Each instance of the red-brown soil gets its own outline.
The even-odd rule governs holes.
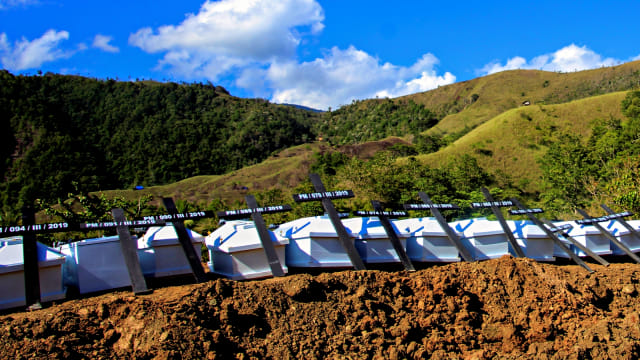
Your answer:
[[[125,291],[63,302],[34,312],[17,312],[0,316],[0,357],[8,359],[39,358],[241,359],[332,358],[344,359],[461,358],[467,359],[508,358],[564,359],[597,358],[635,359],[640,356],[640,336],[638,291],[640,287],[639,264],[615,263],[607,267],[590,264],[597,272],[591,274],[576,265],[538,263],[532,260],[504,257],[498,260],[432,266],[415,272],[345,271],[315,275],[295,274],[283,278],[241,282],[217,279],[205,283],[161,288],[148,295],[135,296]]]

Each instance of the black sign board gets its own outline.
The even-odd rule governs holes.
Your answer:
[[[204,218],[213,216],[213,212],[209,211],[194,211],[192,212],[147,216],[142,219],[100,222],[93,222],[77,224],[62,222],[35,224],[27,224],[8,226],[0,226],[0,237],[17,236],[27,234],[43,234],[61,232],[98,230],[111,229],[121,226],[130,227],[144,227],[161,226],[169,222]]]
[[[499,208],[500,207],[512,206],[514,202],[508,201],[494,201],[494,200],[488,189],[483,187],[481,190],[487,202],[483,203],[473,203],[476,204],[482,204],[483,206],[487,203],[498,220],[511,246],[515,252],[517,257],[525,257],[526,255],[517,242],[511,230],[503,216]]]
[[[625,212],[619,213],[611,213],[611,214],[595,218],[592,218],[594,217],[577,220],[575,220],[575,222],[581,225],[592,225],[590,224],[614,220],[618,220],[633,215],[633,213],[626,211]]]
[[[566,239],[570,242],[576,247],[595,260],[604,266],[608,266],[610,264],[604,259],[596,254],[587,247],[579,242],[568,234],[568,231],[574,227],[570,224],[566,224],[557,226],[545,219],[540,219],[548,228],[552,232],[561,234],[562,237]]]
[[[616,246],[624,252],[635,261],[640,264],[640,257],[633,253],[628,247],[618,240],[618,239],[599,224],[599,221],[593,221],[590,225],[594,226],[602,235],[612,242]],[[576,209],[585,219],[590,220],[596,220],[593,218],[587,213],[582,209]]]
[[[352,264],[356,270],[366,270],[365,265],[356,249],[353,241],[350,237],[341,221],[339,216],[331,200],[333,199],[354,197],[352,190],[334,191],[327,191],[318,174],[310,174],[310,179],[316,192],[309,194],[294,194],[293,197],[296,202],[317,201],[321,201],[323,208],[329,217],[332,224],[344,249],[349,257]]]
[[[72,231],[78,229],[78,227],[68,223],[64,222],[53,223],[37,224],[28,224],[23,221],[23,225],[4,226],[0,227],[0,236],[4,237],[9,236],[15,236],[29,234],[43,234],[48,233],[59,232]]]
[[[351,190],[341,190],[339,191],[321,191],[310,193],[294,194],[293,197],[295,202],[299,202],[318,201],[325,199],[336,199],[351,198],[355,196]]]
[[[529,209],[514,209],[507,211],[512,215],[520,215],[542,213],[544,212],[544,210],[540,208],[531,208]]]
[[[558,238],[555,233],[550,230],[547,226],[532,213],[527,213],[527,215],[531,221],[547,234],[548,237],[553,241],[555,245],[562,249],[571,259],[579,265],[586,269],[586,270],[591,273],[594,271],[581,259]],[[521,209],[526,209],[517,199],[513,198],[511,200],[514,205]]]
[[[486,202],[477,202],[471,203],[471,207],[474,208],[482,208],[501,207],[507,207],[512,206],[514,205],[512,201],[488,201]]]
[[[354,214],[357,216],[368,217],[366,216],[375,217],[379,217],[383,216],[389,218],[405,217],[408,216],[408,213],[404,211],[377,211],[373,210],[375,211],[356,211]]]
[[[132,291],[136,294],[145,294],[151,292],[148,288],[142,272],[137,252],[137,243],[132,238],[128,226],[122,225],[115,227],[120,240],[121,251],[123,255],[124,260],[127,267],[132,287]],[[112,214],[116,223],[123,223],[127,221],[125,217],[124,210],[120,208],[112,209]]]
[[[180,243],[196,281],[200,283],[207,281],[207,277],[200,259],[193,246],[191,238],[184,224],[185,217],[179,213],[172,198],[163,198],[163,204],[169,213],[172,219],[167,219],[167,215],[163,220],[172,222]],[[205,216],[204,212],[194,212],[192,213],[187,213],[195,216]]]
[[[615,219],[628,230],[629,230],[631,235],[635,237],[638,240],[640,240],[640,234],[629,224],[621,217]],[[600,206],[611,215],[617,214],[614,211],[604,204]],[[625,214],[627,213],[632,214],[629,212],[624,212],[620,214]],[[627,216],[631,216],[629,215],[624,215]]]
[[[549,230],[555,233],[558,233],[567,234],[569,230],[570,230],[574,227],[570,224],[565,224],[558,226],[556,226],[550,222],[542,221],[548,226]]]
[[[218,212],[217,214],[219,218],[232,219],[243,219],[248,218],[257,213],[262,214],[268,214],[282,212],[291,211],[292,209],[290,205],[279,205],[273,206],[251,208],[234,210],[222,211]]]
[[[440,226],[445,232],[449,240],[456,248],[463,259],[468,262],[473,262],[475,260],[469,251],[462,243],[460,239],[453,229],[449,225],[446,220],[442,215],[439,210],[443,204],[434,204],[426,193],[422,192],[418,192],[419,196],[426,206],[428,207],[424,208],[430,210],[432,214],[436,219]],[[447,203],[443,205],[448,205],[442,209],[454,209],[453,204],[450,208]],[[414,205],[412,204],[406,204],[404,206],[406,210],[408,205]],[[409,210],[419,210],[414,208],[413,208]]]
[[[80,224],[77,228],[79,230],[99,230],[115,228],[123,226],[126,227],[143,227],[160,226],[165,224],[165,221],[160,222],[153,220],[126,220],[124,221],[98,222],[88,223],[84,223]]]
[[[429,210],[433,209],[444,210],[458,210],[460,209],[458,205],[452,204],[428,204],[422,203],[424,204],[403,204],[404,209],[409,210]]]
[[[388,217],[393,216],[399,217],[402,216],[407,216],[407,213],[403,211],[384,211],[379,201],[373,200],[371,201],[374,211],[359,211],[356,213],[368,213],[368,215],[360,215],[363,216],[374,216],[378,217],[398,256],[406,271],[415,271],[415,269],[409,258],[398,237],[396,232],[388,218]]]

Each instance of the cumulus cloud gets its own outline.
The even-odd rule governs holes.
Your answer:
[[[389,63],[382,63],[376,58],[352,46],[345,50],[334,47],[322,57],[309,62],[298,63],[293,61],[282,63],[273,63],[264,73],[266,83],[273,89],[272,101],[280,103],[294,103],[321,109],[325,109],[349,103],[353,100],[377,97],[395,97],[431,89],[441,85],[449,84],[455,82],[455,76],[449,73],[442,76],[437,75],[434,68],[438,61],[432,54],[426,54],[410,67],[397,66]],[[260,73],[252,70],[253,82],[261,83],[254,78]],[[245,78],[240,78],[247,83],[253,83]]]
[[[157,70],[167,71],[176,76],[191,78],[204,78],[215,81],[225,77],[234,77],[236,86],[256,95],[281,103],[294,103],[323,109],[349,103],[353,100],[374,97],[394,97],[426,90],[454,82],[456,77],[449,73],[438,75],[433,67],[439,62],[435,56],[427,54],[410,66],[399,66],[383,62],[367,53],[352,46],[342,49],[335,47],[328,50],[320,57],[310,61],[301,62],[295,55],[304,38],[318,34],[323,30],[324,11],[315,0],[223,0],[205,2],[196,14],[189,14],[180,24],[163,26],[156,29],[143,28],[130,35],[128,42],[146,52],[165,54],[158,63]]]
[[[206,1],[197,14],[190,14],[181,24],[163,26],[155,30],[146,27],[130,35],[129,43],[149,53],[165,52],[165,56],[159,65],[170,69],[178,74],[185,76],[205,77],[214,79],[235,67],[244,67],[251,63],[264,63],[279,59],[285,59],[293,57],[305,31],[312,34],[320,32],[323,27],[324,14],[320,5],[314,0],[224,0],[220,1]]]
[[[562,48],[551,54],[546,54],[535,57],[529,61],[522,57],[517,56],[508,60],[504,65],[497,61],[488,64],[479,71],[482,74],[490,74],[506,70],[523,69],[536,69],[550,71],[559,71],[566,72],[577,71],[596,68],[604,66],[612,66],[620,61],[612,58],[604,58],[585,46],[580,47],[574,44]]]
[[[94,37],[94,38],[92,46],[101,50],[112,53],[116,53],[119,52],[119,48],[110,44],[110,42],[114,39],[110,36],[108,36],[99,34]]]
[[[35,0],[0,0],[0,10],[7,9],[11,7],[21,6],[25,6],[33,4],[35,4],[39,1]]]
[[[52,29],[47,31],[39,38],[30,41],[25,38],[15,42],[13,46],[9,43],[8,39],[5,33],[0,34],[0,60],[4,68],[13,71],[18,71],[37,68],[44,63],[60,59],[69,58],[74,53],[72,52],[59,49],[60,42],[69,38],[69,33],[66,31],[57,31]]]

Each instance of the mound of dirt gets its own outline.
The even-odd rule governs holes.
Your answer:
[[[206,283],[157,289],[150,295],[136,296],[123,292],[64,302],[39,311],[8,314],[0,317],[0,352],[3,358],[59,358],[226,359],[302,358],[309,359],[340,358],[358,359],[447,358],[483,359],[494,358],[529,358],[550,359],[607,358],[634,359],[640,357],[640,304],[637,298],[639,283],[638,264],[618,263],[605,267],[589,264],[597,271],[591,274],[576,266],[538,263],[532,260],[504,257],[496,260],[434,266],[414,272],[346,271],[316,275],[298,274],[275,279],[240,282],[218,279]]]

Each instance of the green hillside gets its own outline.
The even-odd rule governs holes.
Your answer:
[[[555,141],[562,141],[560,134],[570,132],[586,140],[591,135],[593,127],[597,120],[606,120],[611,118],[622,119],[621,103],[627,92],[619,92],[555,105],[539,105],[523,106],[506,111],[482,124],[450,145],[435,153],[416,156],[419,160],[431,166],[443,165],[447,160],[467,153],[477,158],[479,165],[504,182],[509,180],[527,192],[538,192],[542,190],[539,180],[542,175],[537,161],[547,150],[549,145]]]
[[[37,198],[53,200],[74,189],[74,183],[83,191],[165,184],[200,175],[223,174],[262,161],[275,152],[316,139],[311,127],[318,114],[288,106],[275,105],[260,99],[241,99],[230,96],[224,89],[208,84],[193,84],[185,85],[172,83],[104,81],[73,76],[50,75],[36,76],[14,76],[4,70],[0,75],[0,107],[2,131],[0,174],[4,176],[0,189],[0,202],[4,207],[31,203]]]
[[[506,71],[442,87],[422,93],[410,95],[397,100],[410,100],[423,105],[437,114],[441,121],[428,132],[434,134],[446,134],[472,128],[508,110],[521,106],[523,102],[528,101],[533,105],[545,105],[565,103],[575,100],[613,92],[631,90],[640,87],[640,60],[617,66],[577,72],[559,73],[534,70],[520,70]]]
[[[527,70],[509,71],[446,86],[396,99],[376,99],[356,101],[335,111],[319,113],[292,106],[275,105],[261,99],[239,99],[210,84],[184,84],[145,82],[122,82],[56,75],[16,76],[0,71],[0,121],[4,131],[0,134],[1,174],[0,195],[4,215],[39,198],[51,203],[71,191],[94,192],[109,189],[108,196],[135,199],[143,195],[170,196],[209,208],[242,200],[247,193],[256,194],[263,202],[289,200],[292,192],[309,188],[308,172],[320,172],[328,185],[353,188],[358,197],[347,206],[366,207],[370,199],[381,199],[392,207],[413,199],[418,190],[428,191],[439,201],[467,202],[481,199],[480,186],[492,187],[497,196],[521,196],[532,202],[546,205],[565,215],[577,206],[590,206],[601,200],[631,209],[640,208],[640,198],[637,194],[638,121],[639,94],[625,92],[640,87],[640,61],[614,67],[571,73],[555,73]],[[144,191],[127,191],[135,185],[145,185]]]

